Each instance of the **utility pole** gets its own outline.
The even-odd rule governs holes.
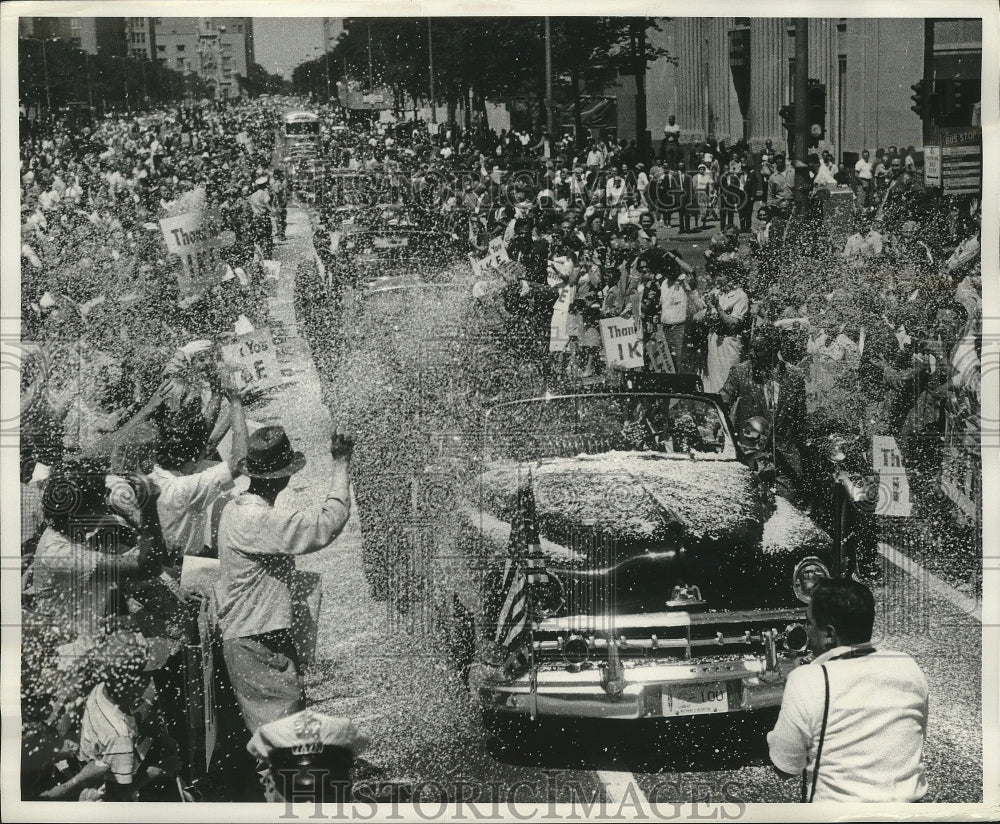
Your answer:
[[[934,53],[935,19],[927,18],[924,22],[923,86],[926,103],[925,108],[925,114],[922,120],[922,138],[924,146],[935,142],[936,134],[936,128],[935,117],[937,108],[935,104],[936,98],[934,86]]]
[[[808,18],[795,18],[795,62],[794,95],[795,126],[793,155],[796,160],[805,161],[808,153],[808,75],[809,71],[808,60],[809,53],[808,44]]]
[[[435,86],[433,55],[432,28],[432,18],[428,17],[427,21],[428,41],[429,72],[430,90],[431,122],[433,124],[437,123],[436,113]]]
[[[796,199],[802,207],[803,189],[810,181],[808,168],[806,161],[808,154],[809,125],[808,108],[808,81],[809,65],[808,30],[809,18],[795,18],[795,62],[794,95],[795,118],[794,147],[796,194]]]
[[[550,19],[547,15],[544,19],[545,49],[545,53],[546,121],[547,130],[551,139],[554,134],[554,121],[552,79],[551,25]]]

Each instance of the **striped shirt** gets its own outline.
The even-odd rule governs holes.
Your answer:
[[[131,784],[140,766],[143,756],[135,720],[112,701],[106,690],[106,685],[103,681],[93,689],[88,697],[81,724],[80,741],[80,759],[85,763],[100,761],[108,766],[115,781],[119,784]]]

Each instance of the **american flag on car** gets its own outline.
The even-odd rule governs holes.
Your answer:
[[[530,469],[527,476],[518,487],[515,509],[511,524],[510,542],[502,576],[501,591],[507,593],[499,612],[495,637],[495,642],[510,651],[525,641],[530,630],[529,623],[532,618],[532,588],[544,582],[548,578],[542,560]]]

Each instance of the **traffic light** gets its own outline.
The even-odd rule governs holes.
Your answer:
[[[971,124],[972,110],[975,105],[981,98],[981,87],[979,78],[957,78],[938,81],[939,93],[936,107],[938,124],[942,126],[963,126]]]
[[[789,133],[790,137],[794,136],[795,126],[795,109],[794,104],[787,104],[779,109],[779,115],[782,121],[782,125]]]
[[[911,97],[913,104],[910,109],[922,120],[926,118],[929,113],[928,108],[929,97],[927,85],[923,79],[910,86],[914,93]]]
[[[825,138],[826,108],[826,87],[822,84],[810,82],[808,89],[808,113],[809,143],[810,147],[816,146],[820,140]]]

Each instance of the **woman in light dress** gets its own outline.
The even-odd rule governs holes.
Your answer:
[[[706,319],[710,326],[707,346],[706,369],[703,375],[703,384],[706,392],[719,392],[727,379],[730,369],[742,360],[744,323],[749,310],[749,300],[744,288],[746,269],[735,261],[718,265],[715,272],[715,288],[705,296],[706,310]]]

